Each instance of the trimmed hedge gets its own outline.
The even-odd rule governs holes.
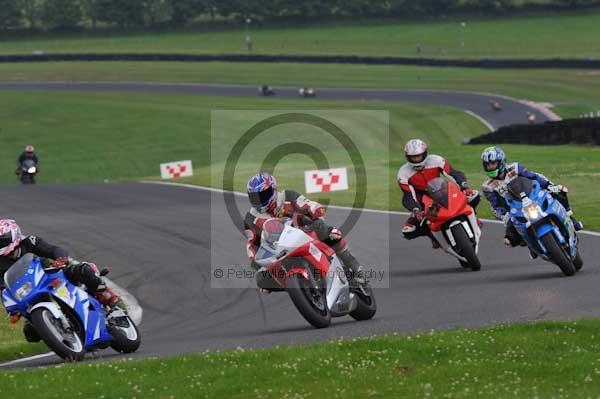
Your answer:
[[[513,144],[548,145],[575,144],[600,145],[600,118],[583,118],[581,119],[569,119],[534,125],[513,125],[502,127],[494,132],[468,139],[464,144],[500,144],[504,143]]]
[[[127,53],[84,53],[82,54],[48,54],[0,55],[0,63],[42,62],[61,61],[126,61],[205,62],[214,61],[237,62],[262,62],[327,63],[358,64],[434,66],[447,67],[482,68],[498,69],[509,68],[532,68],[539,69],[543,68],[600,69],[600,60],[570,59],[477,59],[472,60],[399,57],[342,56],[314,55],[288,55],[230,54],[199,54],[195,55],[185,54]]]

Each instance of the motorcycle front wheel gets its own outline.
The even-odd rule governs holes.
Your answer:
[[[331,322],[331,315],[328,308],[326,296],[322,289],[312,287],[309,281],[300,275],[292,275],[286,281],[286,289],[292,301],[300,313],[310,324],[316,328],[324,328],[329,326]]]
[[[575,274],[576,270],[575,266],[570,258],[567,254],[565,250],[560,246],[555,237],[552,233],[548,233],[541,238],[543,244],[547,251],[549,258],[557,265],[566,276],[572,276]]]
[[[85,355],[85,350],[82,338],[72,320],[66,315],[70,327],[67,331],[63,325],[61,320],[55,318],[53,314],[46,308],[38,308],[33,311],[31,315],[32,324],[40,337],[46,344],[50,348],[60,357],[66,361],[82,361]]]
[[[471,270],[475,271],[479,271],[481,268],[481,264],[476,253],[472,242],[465,231],[461,224],[456,226],[452,227],[451,231],[454,237],[456,244],[455,248],[457,253],[462,256],[467,260],[466,264],[465,266],[465,262],[461,262],[461,266],[465,267],[467,265]]]

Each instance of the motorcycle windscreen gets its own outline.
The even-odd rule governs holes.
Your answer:
[[[508,191],[511,197],[515,200],[521,200],[521,198],[528,197],[533,189],[533,181],[527,178],[523,177],[518,177],[507,184]]]
[[[143,309],[140,305],[136,298],[129,292],[125,289],[106,277],[103,278],[105,282],[106,286],[113,290],[122,299],[125,304],[127,313],[133,322],[138,326],[141,324],[143,315]]]
[[[279,241],[281,235],[285,227],[285,223],[281,220],[277,218],[270,218],[264,222],[262,228],[261,239],[261,243],[267,244],[267,246],[271,248],[275,248],[275,244]]]
[[[36,165],[35,161],[31,159],[27,159],[23,161],[22,166],[23,168],[28,169],[32,167],[35,167]]]
[[[4,275],[4,279],[6,287],[10,287],[14,285],[17,281],[27,274],[30,267],[30,265],[34,258],[34,254],[28,253],[20,258],[17,262],[12,265]]]
[[[435,203],[439,204],[448,210],[449,205],[448,196],[448,181],[441,177],[437,178],[432,180],[428,183],[427,190],[429,196]]]

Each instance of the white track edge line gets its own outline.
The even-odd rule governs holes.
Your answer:
[[[28,357],[14,360],[8,362],[2,363],[0,363],[0,368],[14,365],[26,362],[43,358],[55,355],[54,352],[49,352],[47,353],[41,354]]]
[[[224,193],[229,191],[217,188],[196,185],[181,183],[167,182],[157,181],[143,180],[139,183],[181,187],[198,190],[215,192]],[[391,211],[363,208],[362,211],[370,213],[402,215],[406,216],[410,214],[407,212]],[[578,234],[583,234],[598,237],[600,237],[600,232],[583,230],[578,232]],[[331,205],[327,208],[349,210],[354,208],[343,206]],[[491,219],[483,219],[481,220],[487,223],[498,224],[504,224],[500,221]],[[239,196],[246,196],[246,194],[244,193],[232,191],[233,194]]]

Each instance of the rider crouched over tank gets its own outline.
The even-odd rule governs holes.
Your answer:
[[[411,139],[405,146],[404,151],[407,162],[399,170],[397,176],[397,182],[403,192],[402,205],[413,214],[406,221],[402,231],[404,238],[411,240],[423,236],[427,236],[431,239],[433,248],[439,248],[440,245],[431,233],[426,223],[424,223],[425,211],[422,200],[423,196],[427,191],[429,182],[442,176],[453,179],[459,186],[467,198],[470,206],[475,210],[480,201],[480,195],[471,189],[464,173],[454,168],[441,155],[429,154],[427,144],[419,139]]]
[[[503,221],[506,227],[504,240],[506,245],[512,247],[527,245],[514,226],[510,218],[509,207],[504,197],[508,192],[508,185],[515,177],[524,177],[528,179],[537,181],[543,189],[547,190],[551,195],[561,203],[571,218],[576,231],[583,229],[583,223],[575,219],[567,196],[568,190],[565,186],[555,184],[548,179],[544,175],[526,169],[524,165],[518,162],[508,163],[504,151],[499,147],[492,146],[485,149],[481,157],[484,171],[487,177],[482,186],[484,195],[490,204],[493,212],[496,218]],[[531,251],[531,257],[535,259],[538,255]]]
[[[76,261],[68,256],[68,252],[60,247],[50,244],[38,237],[33,235],[23,236],[20,228],[14,220],[5,219],[0,221],[0,270],[3,275],[9,267],[28,252],[40,257],[47,272],[54,270],[63,270],[65,275],[70,282],[77,285],[84,284],[88,292],[98,299],[101,304],[109,308],[115,307],[120,300],[116,293],[105,285],[96,265],[92,263]],[[38,342],[40,339],[32,325],[27,321],[24,326],[24,336],[30,342]]]
[[[365,284],[366,280],[363,269],[357,260],[351,253],[345,240],[340,230],[325,223],[323,219],[326,209],[320,204],[295,191],[287,190],[278,191],[276,179],[271,174],[261,172],[250,178],[247,185],[247,193],[252,207],[245,216],[244,227],[247,238],[246,248],[248,256],[252,262],[251,266],[258,271],[261,267],[253,261],[257,251],[260,246],[262,227],[266,220],[273,218],[292,218],[295,225],[299,227],[305,227],[315,232],[320,240],[332,248],[336,253],[341,262],[345,272],[349,278],[351,285]],[[281,289],[268,273],[257,273],[257,285],[264,293]]]

